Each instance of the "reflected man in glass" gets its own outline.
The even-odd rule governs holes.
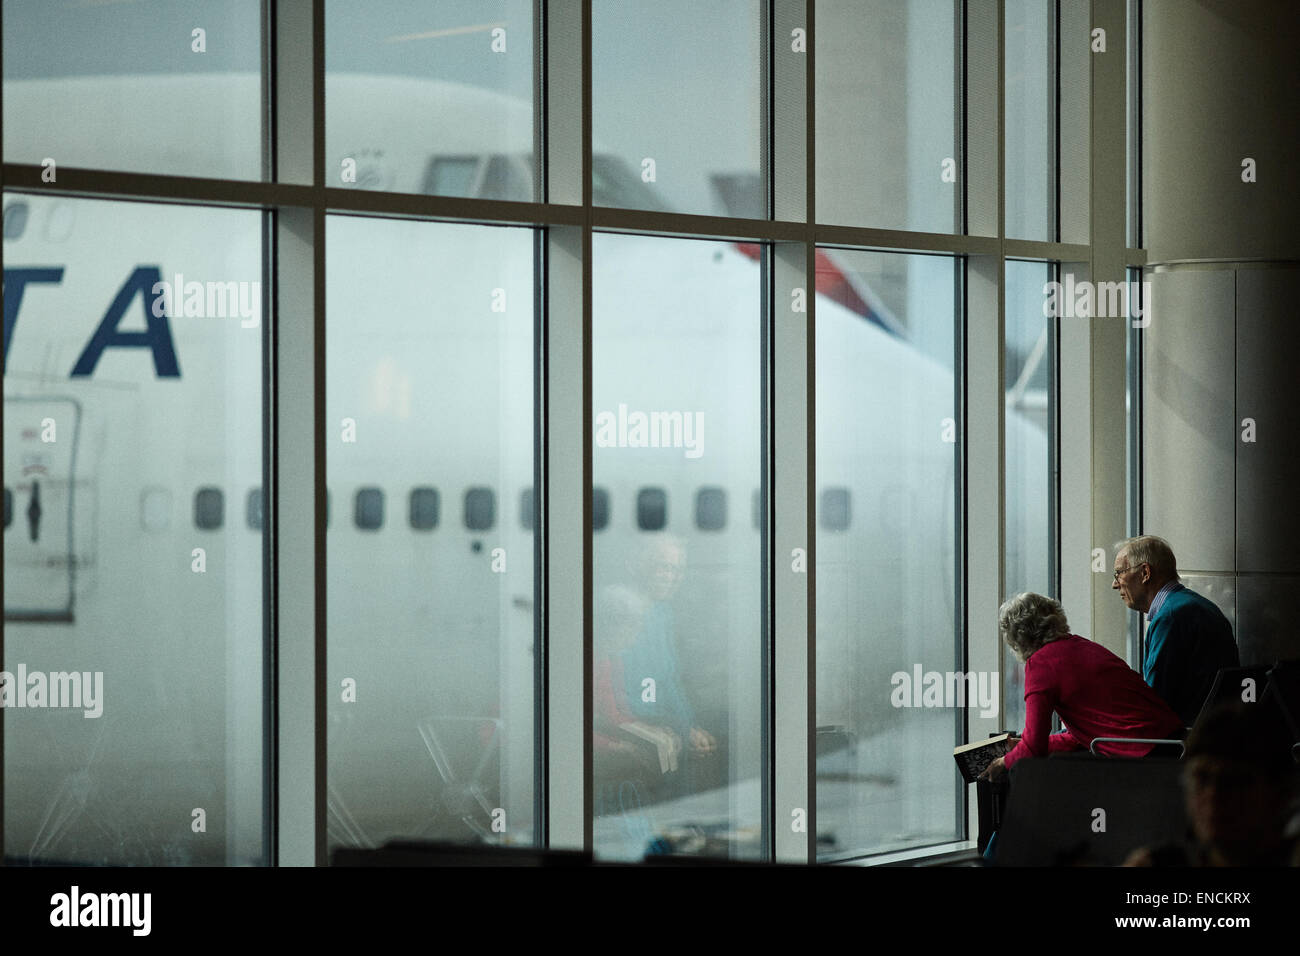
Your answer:
[[[712,734],[699,726],[694,708],[684,685],[675,634],[675,623],[671,600],[680,587],[686,569],[686,554],[683,542],[676,536],[658,534],[645,537],[644,546],[633,558],[631,570],[635,590],[648,602],[638,639],[622,653],[624,687],[629,708],[640,720],[669,728],[679,741],[688,763],[717,756],[718,746]]]

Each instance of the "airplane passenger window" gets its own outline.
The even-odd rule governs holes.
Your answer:
[[[828,488],[823,490],[820,503],[821,519],[821,525],[825,530],[838,531],[847,529],[850,521],[850,494],[848,488]]]
[[[465,527],[470,530],[489,530],[495,526],[495,499],[494,492],[489,488],[478,487],[467,490],[464,501],[464,519]]]
[[[356,526],[363,530],[376,530],[382,527],[384,514],[384,499],[382,490],[374,487],[358,489],[355,500],[354,519]]]
[[[600,531],[607,527],[609,520],[609,499],[607,490],[602,488],[593,488],[592,507],[592,519],[593,531]]]
[[[208,487],[199,489],[195,496],[195,526],[201,529],[208,530],[218,529],[223,525],[224,511],[224,500],[222,490],[215,488]]]
[[[29,207],[26,202],[16,201],[5,206],[3,212],[3,238],[9,240],[16,240],[22,237],[28,219]]]
[[[715,531],[722,530],[726,523],[726,496],[725,489],[718,487],[705,487],[697,490],[695,520],[697,528],[704,531]]]
[[[646,488],[638,491],[637,502],[637,521],[639,529],[645,531],[656,531],[664,529],[667,524],[667,511],[666,494],[662,489],[652,488]]]
[[[246,519],[249,529],[260,531],[264,529],[264,512],[262,491],[260,487],[249,489],[246,502]]]
[[[148,487],[141,492],[140,513],[141,526],[143,530],[153,533],[169,529],[172,503],[172,494],[170,490],[162,487]]]
[[[409,521],[412,528],[416,530],[431,530],[437,526],[440,515],[440,495],[436,488],[428,487],[418,487],[411,490],[409,504]]]
[[[534,492],[531,487],[522,491],[520,497],[520,521],[523,528],[530,531],[534,529],[535,518],[534,515]]]
[[[12,506],[13,498],[11,490],[7,486],[4,490],[4,527],[7,528],[12,524]]]

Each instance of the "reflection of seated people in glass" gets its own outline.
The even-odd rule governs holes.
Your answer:
[[[1124,866],[1300,866],[1300,835],[1287,832],[1287,823],[1296,809],[1298,771],[1291,754],[1292,742],[1276,713],[1263,703],[1231,703],[1216,709],[1194,728],[1188,738],[1183,771],[1184,800],[1190,831],[1188,840],[1180,845],[1138,849],[1125,862]]]
[[[616,585],[605,588],[598,598],[595,613],[593,684],[593,771],[596,787],[596,814],[633,810],[641,803],[657,800],[666,788],[662,778],[675,771],[681,748],[680,739],[667,728],[653,725],[639,719],[628,706],[623,676],[623,652],[635,641],[643,626],[649,605],[648,600],[625,586]]]
[[[623,683],[629,708],[639,720],[668,728],[679,741],[685,766],[683,787],[693,790],[716,783],[708,778],[717,774],[700,773],[704,761],[718,764],[718,744],[711,733],[699,726],[693,707],[683,683],[674,628],[675,624],[671,600],[678,590],[685,572],[686,558],[683,542],[670,535],[655,535],[644,538],[645,544],[633,565],[634,588],[647,602],[647,610],[637,639],[622,653]]]
[[[1007,645],[1025,665],[1025,694],[1026,714],[1023,735],[1011,751],[992,762],[984,774],[994,781],[1019,760],[1063,751],[1086,750],[1097,737],[1165,739],[1180,738],[1185,731],[1180,717],[1123,660],[1099,644],[1070,633],[1066,617],[1059,601],[1028,591],[1005,602],[999,610],[999,630]],[[1097,752],[1104,755],[1138,757],[1149,754],[1157,745],[1147,743],[1098,743]],[[1065,728],[1061,733],[1050,734],[1052,712],[1058,713]]]

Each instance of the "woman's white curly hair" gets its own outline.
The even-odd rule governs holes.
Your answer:
[[[1046,644],[1070,633],[1067,619],[1061,604],[1052,598],[1032,592],[1021,592],[1002,604],[999,610],[999,632],[1018,659],[1023,662],[1032,654]]]

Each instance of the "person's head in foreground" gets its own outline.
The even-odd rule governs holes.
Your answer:
[[[1022,592],[1009,599],[1000,607],[998,624],[1001,637],[1020,661],[1024,662],[1036,651],[1048,643],[1070,634],[1069,625],[1061,604],[1054,599],[1032,592]]]
[[[1215,710],[1194,728],[1187,741],[1183,777],[1187,816],[1197,841],[1210,865],[1233,866],[1287,863],[1284,838],[1286,825],[1296,790],[1297,768],[1291,754],[1292,742],[1278,714],[1264,703],[1231,703]]]

